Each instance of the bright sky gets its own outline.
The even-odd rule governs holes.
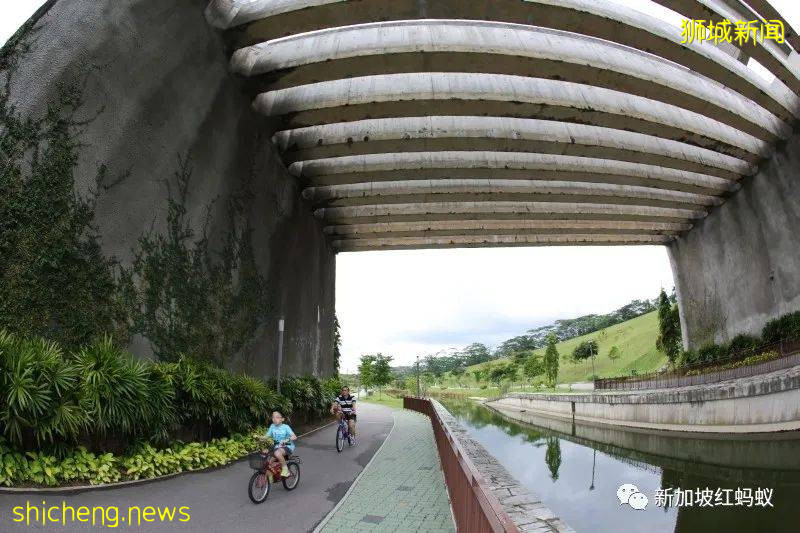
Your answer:
[[[662,247],[554,247],[342,253],[337,260],[337,312],[342,325],[343,343],[343,371],[353,372],[362,353],[380,351],[393,355],[397,364],[410,364],[415,357],[477,341],[492,345],[532,328],[560,318],[571,318],[582,314],[608,312],[635,298],[654,298],[662,286],[668,289],[673,285],[666,249]],[[3,2],[0,8],[0,43],[5,42],[24,21],[42,4],[43,0],[15,0]],[[680,25],[681,16],[647,0],[610,0],[659,18],[671,24]],[[796,0],[770,0],[795,28],[800,27],[800,3]]]

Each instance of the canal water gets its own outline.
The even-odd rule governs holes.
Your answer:
[[[479,442],[485,446],[520,482],[536,493],[553,512],[579,533],[738,532],[800,532],[800,434],[796,432],[732,438],[714,437],[663,432],[634,431],[606,426],[584,425],[522,413],[526,422],[518,422],[473,401],[442,398],[441,402]],[[647,499],[646,508],[639,510],[620,502],[618,491],[622,484],[634,485]],[[639,495],[634,506],[641,507],[645,500]]]

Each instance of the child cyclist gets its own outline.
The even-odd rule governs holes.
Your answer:
[[[275,458],[280,461],[282,468],[282,476],[286,477],[290,475],[286,463],[287,458],[293,453],[295,446],[294,442],[297,438],[290,426],[284,423],[284,417],[281,411],[275,410],[272,414],[272,423],[267,431],[266,436],[273,439],[277,446],[274,453]]]

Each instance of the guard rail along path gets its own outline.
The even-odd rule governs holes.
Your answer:
[[[673,371],[621,377],[594,379],[594,390],[636,390],[669,388],[708,384],[761,375],[793,367],[800,364],[800,339],[792,339],[766,345],[754,349],[741,352],[724,359],[684,366]],[[776,356],[763,361],[739,366],[734,364],[743,361],[749,357],[768,353],[773,352]],[[724,368],[731,364],[734,368]]]
[[[573,531],[540,502],[537,497],[524,488],[478,443],[469,437],[444,407],[434,400],[407,396],[403,400],[404,408],[422,413],[430,417],[458,532],[505,532],[509,533],[530,531],[543,532],[569,532]]]

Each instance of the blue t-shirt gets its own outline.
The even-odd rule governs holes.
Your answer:
[[[286,424],[284,423],[278,426],[271,424],[267,432],[267,436],[273,438],[276,444],[283,440],[288,441],[286,447],[293,452],[295,448],[295,444],[289,440],[293,430]]]

